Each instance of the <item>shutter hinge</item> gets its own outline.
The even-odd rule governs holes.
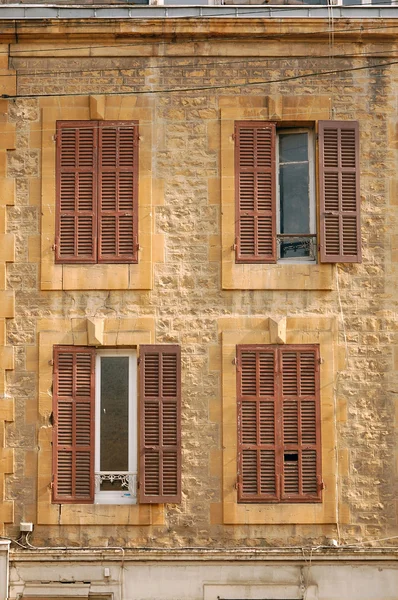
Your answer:
[[[325,361],[323,357],[319,357],[318,359],[318,363],[320,364],[324,364]]]
[[[322,490],[326,489],[325,488],[325,484],[323,480],[321,481],[320,481],[319,485],[319,489]]]
[[[238,238],[236,238],[234,243],[231,247],[232,252],[233,251],[236,251],[238,247]]]
[[[137,360],[137,365],[140,365],[141,361],[141,357],[138,357]]]
[[[54,364],[54,362],[52,359],[48,361],[48,365],[51,366],[55,365]]]
[[[238,365],[238,361],[236,357],[234,357],[232,361],[233,366],[234,365]]]
[[[52,137],[52,139],[55,143],[57,141],[58,137],[57,133],[56,135],[55,133]]]
[[[234,132],[232,135],[232,140],[235,141],[236,139],[236,135]]]
[[[56,245],[55,243],[54,243],[51,248],[53,251],[56,251],[57,246]]]

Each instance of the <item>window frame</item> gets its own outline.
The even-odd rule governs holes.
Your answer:
[[[297,127],[292,126],[286,127],[277,124],[276,131],[276,264],[318,264],[319,233],[318,228],[316,185],[316,139],[314,127],[298,125]],[[281,213],[280,167],[280,134],[298,134],[300,133],[308,133],[308,154],[309,192],[308,196],[309,206],[309,234],[315,238],[315,250],[313,258],[309,257],[300,257],[296,259],[291,257],[287,258],[280,257]],[[297,234],[292,234],[292,237],[296,236],[301,237]]]
[[[94,504],[110,504],[114,505],[127,504],[137,504],[138,452],[139,435],[138,426],[138,378],[137,369],[138,361],[136,349],[97,349],[95,353],[95,412],[94,421],[95,425],[94,440],[94,476],[95,480],[94,487]],[[103,491],[96,489],[99,485],[97,479],[101,473],[111,474],[116,472],[106,472],[100,470],[101,432],[101,422],[100,418],[101,408],[101,356],[116,357],[128,357],[129,361],[128,412],[128,461],[129,467],[127,472],[117,472],[118,474],[133,474],[133,494],[120,491]]]

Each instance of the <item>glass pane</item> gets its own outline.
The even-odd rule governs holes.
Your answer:
[[[279,163],[308,161],[308,133],[304,132],[302,133],[293,133],[279,134]]]
[[[100,451],[100,471],[128,471],[128,387],[129,361],[128,357],[101,357],[101,406],[100,429],[101,446]]]
[[[295,164],[295,163],[280,165],[279,179],[280,187],[280,233],[298,233],[302,234],[310,232],[309,189],[309,176],[308,163]]]

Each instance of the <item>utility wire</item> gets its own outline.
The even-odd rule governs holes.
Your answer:
[[[153,39],[146,41],[135,41],[129,39],[128,43],[125,43],[128,38],[120,38],[119,44],[99,45],[91,45],[56,48],[56,47],[30,49],[21,49],[13,48],[11,58],[16,57],[21,54],[58,51],[63,52],[70,50],[80,50],[103,49],[118,48],[132,46],[152,46],[160,41],[164,45],[171,44],[174,46],[178,44],[196,43],[202,41],[206,42],[211,41],[215,42],[236,41],[243,40],[245,36],[240,36],[216,37],[209,34],[205,37],[188,39],[183,35],[178,36],[178,33],[174,33],[172,39],[162,39],[161,34],[156,37],[152,34]],[[345,17],[337,17],[334,19],[344,19],[345,30],[334,30],[334,35],[345,35],[357,31],[364,35],[369,32],[380,31],[396,30],[398,25],[390,25],[385,20],[382,25],[370,26],[363,21],[359,27],[349,27],[349,18]],[[26,28],[49,28],[48,23],[30,23],[18,23],[18,31],[23,30],[25,26]],[[272,39],[276,36],[265,32],[255,36],[251,34],[251,41]],[[326,34],[330,33],[329,28],[305,33],[306,39],[322,34]],[[181,17],[177,19],[190,19],[200,21],[210,20],[205,17],[193,16],[191,17]],[[136,18],[133,23],[149,20],[147,18]],[[272,18],[264,14],[264,18],[272,22]],[[101,23],[115,20],[109,19],[101,19]],[[86,58],[99,58],[88,54]],[[291,6],[283,10],[292,10]],[[243,22],[246,17],[239,17]],[[18,21],[18,19],[9,21],[14,22]],[[220,15],[217,19],[223,19]],[[322,18],[326,23],[326,18]]]
[[[212,68],[251,63],[269,63],[269,69],[273,68],[275,62],[285,62],[287,57],[277,57],[273,58],[265,57],[247,57],[247,58],[234,61],[205,62],[187,65],[188,64],[172,64],[148,66],[144,64],[137,66],[123,66],[93,69],[89,67],[81,69],[70,69],[63,71],[57,70],[57,75],[68,74],[85,74],[90,75],[91,71],[97,71],[101,73],[110,72],[118,72],[122,76],[130,77],[129,73],[121,73],[121,71],[158,70],[163,70],[178,69],[185,70],[205,68]],[[361,59],[368,60],[373,58],[377,59],[382,57],[385,59],[398,58],[398,54],[389,54],[385,51],[375,52],[371,54],[364,53],[340,54],[333,55],[333,60],[356,59]],[[26,71],[16,68],[20,77],[31,76],[54,75],[54,70],[42,70]],[[293,61],[298,62],[312,60],[330,60],[330,55],[319,55],[315,56],[306,56],[288,57]],[[10,77],[10,74],[0,74],[0,78],[5,77]],[[166,60],[170,60],[170,57],[157,57]],[[86,57],[90,60],[94,57]],[[185,60],[178,57],[177,60]],[[195,61],[195,56],[191,58]]]
[[[294,81],[294,80],[333,75],[364,70],[378,69],[393,65],[398,64],[398,60],[372,65],[367,65],[359,67],[355,67],[318,72],[307,73],[294,76],[270,80],[266,80],[255,82],[238,83],[210,86],[185,87],[179,88],[169,88],[150,90],[136,90],[128,91],[106,92],[105,95],[132,95],[153,94],[176,93],[196,91],[207,91],[219,89],[229,89],[249,87]],[[76,93],[60,93],[28,94],[19,94],[14,95],[2,94],[0,97],[4,99],[32,98],[45,97],[71,97],[86,96],[88,92],[78,92]]]

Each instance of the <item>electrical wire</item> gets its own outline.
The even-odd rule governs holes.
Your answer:
[[[282,62],[286,61],[286,57],[277,57],[273,58],[265,57],[258,57],[252,58],[248,57],[237,61],[221,61],[209,63],[205,62],[188,65],[184,64],[172,64],[148,66],[144,64],[137,66],[124,66],[94,69],[102,74],[108,72],[119,72],[121,77],[130,77],[129,73],[121,73],[122,71],[159,70],[163,70],[167,72],[171,69],[180,69],[184,71],[191,69],[206,68],[212,68],[251,63],[259,63],[263,62],[270,63],[269,69],[274,69],[277,62]],[[320,55],[308,57],[302,56],[290,57],[294,62],[306,61],[315,59],[320,60],[327,60],[362,59],[367,60],[380,58],[387,59],[398,58],[398,54],[392,54],[388,55],[385,51],[381,51],[372,54],[362,53],[356,53],[335,55]],[[54,75],[54,70],[48,70],[42,71],[38,70],[30,71],[25,71],[17,68],[19,77],[33,76]],[[72,75],[78,74],[89,75],[92,69],[89,65],[84,69],[70,69],[63,71],[57,70],[57,75],[67,74]],[[9,74],[0,74],[0,78],[7,77],[14,76]],[[156,57],[159,58],[169,59],[169,57]],[[86,57],[88,61],[94,57]],[[70,57],[64,59],[69,61]],[[146,85],[144,84],[135,84],[138,85]]]
[[[243,35],[216,37],[212,36],[211,33],[202,38],[189,36],[193,39],[187,39],[188,36],[184,35],[178,37],[178,33],[174,31],[171,39],[164,38],[164,32],[157,35],[152,33],[150,41],[137,41],[131,40],[131,36],[122,37],[118,36],[119,42],[118,44],[74,46],[70,47],[64,46],[61,48],[54,47],[46,48],[38,48],[33,51],[32,48],[26,49],[13,48],[13,56],[20,54],[46,52],[46,53],[55,51],[64,52],[67,50],[81,50],[102,49],[119,48],[125,46],[152,46],[160,41],[164,45],[173,45],[190,43],[195,44],[202,41],[206,42],[211,41],[215,42],[236,41],[244,39]],[[339,17],[344,23],[345,29],[334,33],[345,35],[355,32],[360,32],[362,37],[369,32],[381,31],[386,32],[397,29],[398,25],[389,24],[385,21],[380,25],[369,26],[363,19],[360,27],[349,27],[349,17]],[[10,22],[18,22],[18,29],[30,28],[49,28],[48,22],[34,22],[32,26],[32,19],[27,23],[18,19],[10,19]],[[256,36],[252,34],[249,41],[275,39],[276,35],[263,32]],[[182,19],[200,21],[209,21],[208,17],[201,17],[196,15],[187,17],[178,17],[168,18],[171,20],[178,20]],[[307,32],[305,34],[306,39],[323,34],[329,34],[328,30],[324,28],[320,30]],[[291,11],[293,6],[283,7],[273,10],[273,13],[278,12]],[[149,17],[134,18],[134,23],[147,22]],[[100,19],[100,23],[109,22],[114,23],[115,19],[105,18],[107,19]],[[264,19],[272,21],[272,17],[264,14]],[[162,17],[158,17],[154,20],[165,21],[166,19]],[[222,15],[216,19],[222,21]],[[236,17],[247,20],[247,17]],[[62,19],[57,19],[57,22],[62,22]],[[128,38],[129,44],[124,43]],[[0,53],[3,54],[9,55],[8,52]],[[245,11],[245,15],[249,14]]]
[[[214,85],[191,87],[155,89],[151,90],[139,90],[123,91],[100,93],[108,96],[117,95],[117,96],[159,94],[188,92],[201,91],[212,91],[218,89],[229,89],[244,88],[263,85],[268,85],[315,77],[320,77],[364,70],[368,70],[382,68],[398,64],[398,60],[371,65],[342,69],[335,69],[327,71],[320,71],[271,80],[265,80],[256,82],[236,83],[220,85]],[[71,97],[86,96],[88,92],[77,92],[73,93],[15,94],[1,94],[0,97],[4,99],[33,98],[46,97]],[[97,93],[91,90],[90,94]]]

